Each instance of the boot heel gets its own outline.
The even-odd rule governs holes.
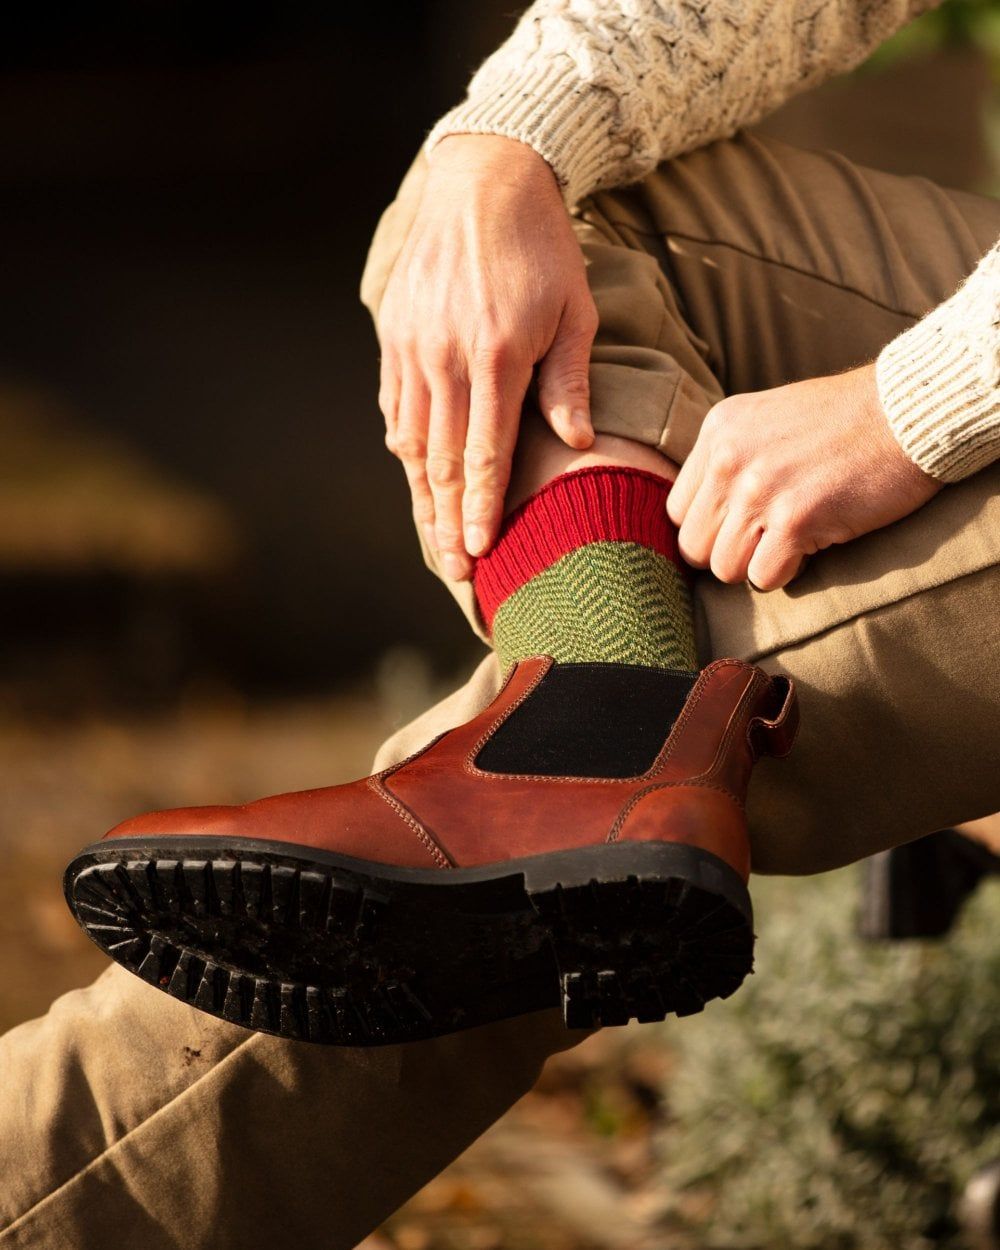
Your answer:
[[[639,844],[599,847],[556,865],[556,879],[538,880],[536,874],[526,874],[527,895],[547,931],[558,967],[560,997],[565,1024],[572,1029],[664,1020],[670,1014],[684,1016],[700,1012],[709,1000],[731,996],[752,969],[754,938],[750,896],[742,880],[726,863],[706,851],[674,844]]]

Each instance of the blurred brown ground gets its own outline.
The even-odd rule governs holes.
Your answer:
[[[180,4],[181,30],[164,43],[71,29],[54,45],[26,19],[19,59],[8,50],[0,80],[0,181],[6,194],[0,243],[6,298],[0,310],[0,672],[0,1027],[10,1027],[100,971],[104,961],[76,929],[60,899],[59,874],[70,854],[125,816],[154,807],[225,801],[339,781],[365,772],[378,741],[447,686],[476,652],[448,598],[420,568],[401,475],[384,454],[375,402],[376,347],[355,293],[366,239],[419,137],[509,22],[500,9],[453,3],[392,6],[391,20],[339,26],[307,4],[304,18],[183,34],[196,10]],[[652,1178],[651,1133],[669,1112],[660,1094],[671,1057],[632,1029],[602,1034],[551,1065],[538,1089],[367,1243],[368,1249],[433,1250],[679,1246]],[[791,105],[762,128],[805,145],[835,147],[864,162],[961,186],[988,187],[994,177],[979,122],[991,89],[988,66],[972,52],[954,52],[829,86]]]

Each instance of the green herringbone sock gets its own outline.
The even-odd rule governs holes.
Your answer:
[[[531,655],[546,654],[561,662],[608,662],[690,670],[697,669],[689,592],[665,503],[670,484],[667,480],[639,470],[601,467],[567,474],[551,482],[507,518],[496,545],[477,565],[474,583],[478,601],[502,666]]]

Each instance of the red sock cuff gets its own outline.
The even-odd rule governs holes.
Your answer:
[[[658,552],[683,568],[675,529],[667,516],[665,505],[671,484],[670,480],[642,469],[599,466],[569,472],[553,479],[506,517],[495,546],[476,563],[473,582],[479,607],[488,628],[502,602],[531,579],[576,548],[603,540],[637,543]]]

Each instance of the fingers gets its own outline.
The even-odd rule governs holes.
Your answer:
[[[749,581],[757,590],[768,591],[783,587],[799,575],[808,559],[799,529],[780,523],[768,525],[768,513],[758,514],[737,497],[728,500],[710,477],[702,485],[687,511],[678,536],[678,545],[686,561],[697,568],[709,568],[718,580],[732,585]]]
[[[695,568],[708,568],[718,580],[730,584],[749,582],[758,590],[766,591],[782,588],[799,575],[808,558],[799,541],[782,529],[771,528],[741,507],[719,503],[702,490],[691,505],[679,535],[678,544],[684,559]]]
[[[397,437],[399,404],[401,384],[399,360],[394,350],[387,348],[383,350],[380,366],[380,382],[378,398],[379,407],[385,420],[386,430],[385,442],[388,449],[393,455],[397,454]]]
[[[713,473],[705,473],[689,505],[684,508],[683,518],[678,535],[678,545],[683,558],[695,568],[709,568],[717,536],[728,516],[729,504],[722,484]],[[676,482],[668,497],[668,507],[677,487]]]
[[[734,584],[747,581],[749,565],[764,532],[763,526],[741,509],[731,508],[726,515],[717,535],[710,554],[709,567],[716,578],[725,583]]]
[[[678,546],[686,561],[694,567],[709,569],[717,579],[730,585],[749,581],[756,589],[767,591],[781,588],[798,576],[807,558],[799,533],[795,528],[780,524],[768,524],[768,513],[758,514],[737,497],[728,499],[710,475],[703,483],[687,511],[678,536]]]
[[[436,370],[432,379],[426,455],[426,475],[433,501],[435,543],[445,575],[453,580],[465,579],[471,572],[471,562],[465,549],[462,518],[462,501],[464,489],[464,454],[469,406],[469,385],[450,370]]]
[[[588,289],[584,294],[565,309],[552,344],[539,366],[538,379],[539,405],[543,415],[555,434],[571,448],[582,450],[593,444],[594,434],[590,415],[589,392],[589,376],[590,354],[598,323],[596,307]]]
[[[421,371],[413,366],[404,371],[399,391],[398,414],[392,449],[402,462],[411,494],[415,522],[426,544],[432,548],[436,548],[434,503],[426,473],[427,431],[430,403],[430,394]]]
[[[473,556],[483,555],[492,545],[500,524],[520,422],[520,414],[531,375],[530,362],[478,366],[473,373],[464,461],[465,489],[463,502],[464,540],[466,550]]]
[[[790,582],[800,570],[804,555],[800,528],[791,516],[777,514],[774,497],[760,487],[759,474],[749,471],[745,432],[732,429],[726,408],[734,401],[728,400],[716,405],[707,415],[694,446],[672,486],[667,501],[668,516],[679,527],[678,546],[686,562],[697,568],[709,569],[721,581],[732,584],[750,581],[761,590],[773,590]]]
[[[706,459],[701,444],[696,442],[670,489],[667,500],[667,513],[673,524],[680,529],[701,486],[705,471]]]
[[[376,320],[384,357],[380,386],[387,444],[404,462],[425,539],[441,553],[441,570],[448,577],[468,576],[474,554],[483,554],[495,538],[524,396],[534,365],[539,366],[547,416],[561,438],[572,447],[587,448],[593,440],[588,403],[589,350],[596,331],[596,312],[587,285],[586,262],[550,166],[527,147],[493,136],[455,137],[435,151],[406,239],[386,284]]]
[[[463,365],[455,349],[426,358],[411,351],[400,356],[387,346],[382,361],[379,402],[386,420],[386,444],[403,462],[413,500],[414,516],[426,543],[439,555],[442,571],[454,581],[470,577],[474,559],[490,549],[499,530],[525,395],[531,379],[534,356],[496,340]],[[585,449],[595,439],[589,413],[589,358],[598,318],[588,289],[585,297],[564,314],[551,347],[539,366],[539,398],[553,431],[570,447]]]
[[[416,363],[404,365],[401,383],[396,381],[388,367],[384,370],[381,394],[387,412],[396,411],[391,433],[387,415],[387,443],[403,463],[413,501],[414,518],[428,546],[439,555],[442,571],[453,581],[470,577],[474,558],[490,548],[498,531],[518,433],[520,413],[531,376],[531,362],[494,353],[471,368],[472,383],[465,382],[464,372],[438,366],[428,368]]]
[[[759,590],[766,591],[782,588],[796,578],[807,562],[807,556],[793,539],[779,530],[773,529],[763,533],[748,564],[746,580]]]

